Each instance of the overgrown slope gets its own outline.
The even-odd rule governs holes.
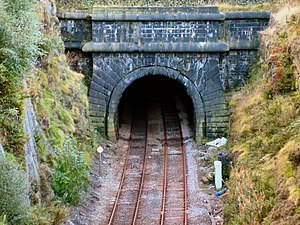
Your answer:
[[[88,187],[89,167],[95,146],[95,134],[88,118],[87,88],[83,82],[83,75],[70,70],[67,62],[67,58],[64,54],[64,47],[59,32],[58,20],[55,14],[55,6],[52,1],[44,0],[39,1],[27,0],[20,1],[14,0],[0,0],[0,142],[4,147],[6,154],[6,160],[0,155],[0,165],[1,169],[0,178],[1,199],[0,210],[0,224],[60,224],[67,218],[69,205],[77,204],[80,199],[80,193]],[[37,150],[39,168],[40,184],[31,182],[28,193],[29,184],[24,151],[24,145],[28,138],[24,130],[24,101],[27,97],[32,99],[38,122],[48,140],[46,144],[38,132],[34,134]],[[16,189],[20,194],[15,194]],[[13,206],[18,203],[19,207]]]
[[[239,92],[234,94],[231,99],[231,106],[230,149],[239,156],[228,183],[229,191],[225,213],[228,224],[300,224],[300,111],[299,74],[300,44],[300,3],[298,2],[283,7],[275,14],[271,21],[271,26],[263,33],[260,60],[252,68],[253,79]]]
[[[78,9],[83,10],[92,11],[92,6],[151,6],[149,7],[156,6],[162,7],[177,6],[197,6],[214,5],[218,5],[221,11],[253,11],[268,10],[275,7],[278,3],[289,2],[290,0],[243,0],[171,0],[173,1],[167,0],[108,0],[110,1],[104,0],[57,0],[57,3],[59,11],[73,11]]]

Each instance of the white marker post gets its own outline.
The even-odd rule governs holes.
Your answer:
[[[97,148],[97,152],[99,153],[99,178],[101,175],[101,153],[102,153],[104,149],[100,146]]]
[[[215,172],[215,188],[218,190],[222,188],[222,162],[220,161],[216,161],[214,162]]]

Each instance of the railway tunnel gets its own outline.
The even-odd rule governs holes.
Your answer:
[[[62,34],[66,48],[74,50],[78,49],[85,54],[78,65],[78,71],[83,71],[85,63],[90,75],[89,92],[89,115],[97,131],[113,140],[118,139],[126,151],[123,173],[120,177],[120,184],[108,224],[199,224],[199,216],[193,217],[189,206],[195,192],[189,192],[188,186],[187,165],[185,139],[191,137],[200,142],[205,137],[209,138],[222,136],[227,132],[229,121],[229,112],[225,92],[243,83],[246,72],[259,47],[258,32],[267,27],[270,15],[268,12],[236,12],[220,13],[217,6],[199,7],[95,7],[92,14],[80,13],[67,13],[59,15]],[[189,131],[184,134],[184,129]]]
[[[59,15],[61,31],[66,49],[72,50],[79,50],[83,53],[78,61],[77,71],[87,74],[90,79],[89,86],[89,115],[97,131],[112,140],[116,140],[121,123],[120,115],[124,107],[120,104],[120,100],[127,102],[136,85],[135,81],[147,76],[159,76],[159,74],[176,80],[185,87],[180,89],[173,81],[168,81],[164,88],[168,89],[170,84],[173,96],[178,94],[174,89],[189,96],[192,102],[193,108],[188,110],[189,118],[195,141],[200,141],[205,137],[209,138],[220,137],[226,135],[229,123],[229,116],[228,103],[225,96],[228,91],[243,84],[250,64],[257,52],[259,45],[259,32],[268,26],[270,16],[270,12],[234,12],[220,13],[217,6],[197,7],[95,7],[92,14],[84,13],[65,13]],[[154,82],[154,88],[160,87],[154,80],[150,81],[145,78],[148,82]],[[156,92],[151,90],[152,98]]]
[[[120,188],[115,201],[108,224],[180,224],[187,224],[187,209],[188,205],[187,192],[187,184],[185,148],[184,140],[192,137],[195,133],[194,104],[186,89],[185,85],[176,80],[163,75],[148,75],[134,80],[122,93],[119,102],[116,113],[118,118],[116,124],[119,144],[127,149],[125,159],[123,172],[121,176]]]
[[[136,80],[123,92],[118,108],[118,130],[117,132],[120,137],[120,129],[124,124],[128,125],[133,117],[137,117],[141,113],[145,114],[147,118],[156,118],[149,127],[149,131],[147,132],[156,133],[162,131],[162,124],[159,124],[159,121],[162,121],[161,115],[158,111],[162,112],[162,105],[164,102],[168,102],[168,110],[174,111],[180,118],[185,125],[184,129],[189,129],[186,133],[186,138],[194,137],[195,133],[195,123],[193,103],[184,86],[176,80],[162,75],[152,75],[143,77]]]

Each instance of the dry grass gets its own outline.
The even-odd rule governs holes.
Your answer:
[[[227,221],[228,224],[245,224],[258,225],[262,224],[263,220],[274,204],[274,191],[272,187],[256,172],[247,169],[246,166],[241,165],[241,166],[234,168],[231,173],[231,178],[228,184],[229,186],[235,188],[229,190],[227,201],[227,206],[225,209],[225,214],[231,213],[232,217],[230,221]]]
[[[274,17],[271,27],[264,32],[261,60],[253,71],[253,80],[238,93],[233,95],[231,99],[231,107],[232,115],[231,119],[230,144],[231,150],[239,155],[236,166],[228,183],[229,190],[227,206],[225,212],[229,224],[298,224],[300,215],[300,191],[299,187],[300,175],[300,166],[296,158],[300,147],[300,94],[296,88],[298,84],[299,58],[300,28],[300,3],[288,3],[286,8],[282,7]]]

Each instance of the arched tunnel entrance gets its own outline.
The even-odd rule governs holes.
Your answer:
[[[130,84],[123,93],[118,108],[118,113],[117,136],[120,136],[120,129],[124,125],[128,125],[133,117],[137,117],[144,113],[148,118],[152,118],[152,123],[157,123],[153,121],[162,121],[160,117],[162,116],[161,111],[166,110],[176,111],[175,113],[179,115],[181,122],[185,124],[185,129],[188,129],[189,136],[194,138],[195,132],[195,120],[193,103],[184,86],[176,80],[170,78],[162,75],[153,75],[140,78]],[[161,128],[153,124],[149,126],[151,132],[157,132],[161,131]],[[163,109],[163,105],[167,105],[168,109]],[[157,117],[157,120],[154,118]]]

